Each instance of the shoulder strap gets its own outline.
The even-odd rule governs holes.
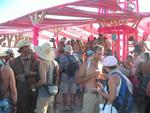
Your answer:
[[[84,73],[84,77],[87,73],[87,70],[90,68],[91,60],[87,60],[86,65],[86,66]]]
[[[51,74],[50,77],[53,80],[51,81],[54,84],[56,83],[56,76],[55,75],[56,75],[56,64],[55,61],[52,60],[50,64],[50,67],[49,68],[51,68],[51,64],[54,66],[54,71],[52,70],[51,69],[49,71],[51,71],[50,75]],[[55,72],[53,73],[53,72]],[[53,71],[53,72],[52,71]]]
[[[102,90],[104,90],[105,86],[107,89],[105,90],[109,91],[108,83],[108,79],[104,82],[104,86]],[[104,110],[107,103],[107,99],[105,99],[104,106],[103,104],[102,110]]]
[[[86,72],[89,68],[91,63],[91,60],[89,60],[87,61],[87,65]]]

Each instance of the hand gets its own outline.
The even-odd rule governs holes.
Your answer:
[[[97,88],[101,90],[103,87],[101,83],[99,82],[97,82]]]

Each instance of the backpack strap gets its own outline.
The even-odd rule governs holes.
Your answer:
[[[87,62],[87,65],[86,72],[90,67],[91,62],[90,58]]]
[[[108,79],[104,82],[104,86],[102,90],[103,92],[104,90],[105,86],[106,88],[106,90],[109,91],[108,83]],[[105,99],[105,102],[103,106],[102,110],[104,110],[107,103],[107,99]]]
[[[54,66],[54,71],[52,79],[53,77],[53,84],[56,84],[56,67],[57,65],[55,61],[53,60],[51,61]]]
[[[90,67],[91,63],[91,60],[89,58],[86,63],[86,68],[84,74],[85,75],[87,75],[87,71]]]

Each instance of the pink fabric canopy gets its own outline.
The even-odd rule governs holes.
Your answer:
[[[122,24],[125,24],[129,22],[135,23],[140,19],[144,19],[142,18],[150,16],[150,14],[148,13],[138,13],[121,8],[116,0],[79,0],[79,1],[59,6],[46,9],[44,9],[46,15],[42,22],[38,24],[40,28],[40,30],[47,29],[51,29],[61,27],[75,26],[88,24],[97,23],[105,25],[106,23],[106,26],[114,26]],[[34,14],[36,13],[40,17],[43,10],[38,10],[40,11],[33,12],[24,16],[11,21],[9,21],[0,25],[0,34],[15,33],[25,33],[30,31],[31,33],[33,26],[33,24],[29,16]],[[54,15],[75,17],[79,17],[82,19],[60,19],[48,18],[46,17],[50,15]],[[97,11],[93,12],[95,11],[80,10],[81,5],[83,7],[94,8],[96,9],[97,7]],[[84,27],[80,27],[81,29],[86,30],[90,32],[92,30],[88,29],[84,29]],[[95,30],[92,31],[96,33],[94,34],[98,34],[98,33],[95,28]],[[147,31],[148,30],[142,27],[141,28],[143,29]],[[11,29],[13,29],[17,31],[8,30]],[[65,35],[65,33],[61,33],[64,35]]]

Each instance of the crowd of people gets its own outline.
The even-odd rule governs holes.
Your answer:
[[[149,53],[145,51],[145,46],[144,42],[138,43],[132,53],[129,54],[124,62],[118,60],[118,58],[112,54],[111,48],[111,44],[108,39],[104,36],[100,34],[99,38],[88,39],[88,43],[83,43],[79,40],[71,40],[67,41],[66,38],[61,38],[59,42],[57,47],[52,45],[48,42],[40,46],[35,46],[32,51],[30,44],[27,40],[21,40],[18,44],[18,50],[19,56],[14,57],[14,52],[10,49],[5,51],[1,50],[0,55],[0,113],[65,113],[70,112],[75,113],[76,107],[76,98],[78,98],[80,102],[82,110],[80,111],[83,113],[111,113],[111,108],[113,108],[113,113],[121,113],[118,109],[113,104],[119,94],[119,92],[123,82],[121,81],[125,80],[130,93],[133,94],[134,103],[134,107],[138,113],[150,113],[149,104],[150,106],[150,96],[146,95],[146,91],[147,85],[150,79],[150,72],[149,68],[150,64]],[[63,109],[60,110],[57,104],[57,98],[58,94],[62,94],[62,103]],[[55,39],[50,41],[55,45]],[[106,104],[105,106],[106,112],[104,109],[104,103]],[[122,113],[126,113],[128,112],[124,110]],[[107,86],[109,90],[106,90],[106,86]],[[8,104],[4,106],[4,102]],[[123,79],[119,76],[123,76]],[[143,108],[141,105],[142,102]]]

